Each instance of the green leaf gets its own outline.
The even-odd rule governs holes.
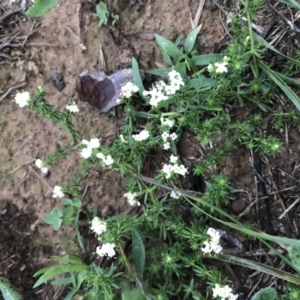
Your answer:
[[[62,205],[73,205],[73,200],[71,199],[62,199],[61,201]]]
[[[173,57],[176,61],[177,62],[179,62],[182,57],[184,57],[184,55],[172,42],[157,34],[154,34],[156,39],[157,43],[161,49],[163,49],[169,56]]]
[[[133,81],[135,85],[139,88],[139,93],[141,97],[145,100],[147,100],[147,99],[143,94],[144,88],[141,76],[140,71],[137,60],[133,57],[132,60],[132,71]]]
[[[127,292],[122,293],[122,300],[142,300],[147,299],[144,295],[140,288],[139,289],[138,287],[131,290],[125,291]]]
[[[74,198],[73,201],[73,206],[77,207],[78,208],[82,207],[82,201],[80,199],[76,198]]]
[[[70,206],[66,207],[63,211],[63,218],[69,218],[73,215],[74,211],[74,207],[73,206]]]
[[[21,300],[21,299],[20,295],[11,288],[8,283],[7,284],[4,280],[0,279],[0,290],[2,293],[2,297],[3,295],[4,300]]]
[[[191,32],[188,35],[185,41],[184,45],[184,49],[186,53],[190,53],[193,48],[198,34],[202,26],[200,25]]]
[[[108,12],[107,7],[105,3],[101,1],[96,7],[96,13],[100,20],[99,22],[99,26],[101,26],[103,24],[107,24],[108,20]]]
[[[132,228],[131,230],[132,232],[132,249],[133,263],[138,277],[142,282],[144,269],[145,261],[145,250],[143,242],[138,232]]]
[[[53,226],[53,229],[57,231],[60,227],[62,223],[62,218],[63,214],[62,212],[59,208],[55,207],[54,207],[51,212],[45,215],[43,219],[45,223],[46,223]]]
[[[222,60],[223,59],[223,55],[221,54],[204,54],[206,55],[194,56],[192,59],[195,65],[201,66],[204,65],[208,65],[212,62],[217,62]]]
[[[43,16],[46,12],[53,8],[54,6],[58,4],[59,0],[36,0],[32,6],[27,10],[26,14],[30,17],[35,18]]]
[[[73,272],[88,271],[88,266],[84,264],[70,264],[68,265],[64,265],[52,266],[48,268],[45,272],[38,280],[34,285],[33,288],[35,288],[46,282],[51,279],[58,275],[65,273]],[[34,278],[36,275],[37,274],[34,274]]]
[[[286,281],[299,285],[300,283],[300,277],[298,276],[281,270],[264,264],[239,257],[227,255],[220,255],[216,256],[210,256],[210,258],[218,260],[224,261],[245,267],[274,276],[278,278],[280,278]]]
[[[292,263],[295,267],[297,269],[300,271],[300,246],[293,246],[288,248],[288,253],[291,259]]]
[[[298,96],[293,91],[276,73],[267,66],[261,62],[259,60],[259,67],[273,80],[286,95],[294,104],[297,108],[299,111],[300,109],[300,100]]]
[[[73,280],[72,281],[72,277],[64,277],[66,278],[62,278],[55,280],[54,280],[50,283],[53,285],[63,285],[72,284]]]
[[[286,4],[297,9],[300,9],[300,4],[295,0],[279,0],[279,2]]]
[[[275,300],[277,296],[277,293],[275,289],[270,287],[269,287],[262,289],[255,294],[251,299],[252,300]]]
[[[190,85],[194,88],[198,89],[209,88],[215,85],[216,80],[211,78],[208,78],[201,74],[197,77],[199,78],[194,78],[190,80]]]

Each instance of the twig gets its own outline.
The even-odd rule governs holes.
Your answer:
[[[200,0],[200,1],[196,15],[193,22],[193,27],[194,25],[193,29],[194,29],[198,26],[200,18],[201,18],[202,13],[204,5],[206,0]]]
[[[281,219],[295,206],[300,200],[300,198],[297,198],[289,207],[285,209],[283,213],[279,216],[279,219]]]
[[[42,182],[48,189],[51,192],[53,192],[53,189],[47,181],[37,172],[35,170],[30,164],[29,166],[36,177],[38,177]]]
[[[68,29],[79,42],[80,47],[84,50],[86,50],[86,47],[77,35],[67,26],[66,25],[66,29]]]
[[[26,73],[24,73],[21,78],[20,82],[14,85],[7,89],[5,93],[0,97],[0,101],[1,103],[12,90],[20,88],[25,86],[26,84]]]

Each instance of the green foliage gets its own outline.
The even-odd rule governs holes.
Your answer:
[[[269,288],[271,287],[262,289],[255,294],[251,299],[252,300],[275,300],[277,296],[277,294],[274,288]]]
[[[7,282],[0,278],[0,290],[4,299],[5,300],[20,300],[22,299],[20,295],[12,288],[11,287]]]
[[[108,19],[109,12],[108,12],[106,4],[104,2],[100,1],[98,5],[96,7],[96,13],[100,20],[99,22],[99,26],[101,26],[103,24],[107,25]]]
[[[51,9],[56,5],[58,4],[59,0],[36,0],[30,8],[26,11],[27,16],[34,18],[42,17],[45,13]]]
[[[55,207],[51,210],[51,212],[45,215],[43,219],[45,223],[46,223],[53,226],[53,229],[57,231],[61,226],[63,221],[62,219],[63,215],[62,211],[59,208]]]
[[[61,275],[67,273],[86,271],[90,270],[89,269],[88,266],[84,264],[76,259],[63,259],[65,260],[60,260],[60,264],[58,265],[47,267],[40,270],[34,274],[34,278],[40,275],[42,275],[37,281],[34,285],[33,288],[35,288],[59,275]]]
[[[139,234],[136,230],[132,229],[132,249],[133,263],[138,277],[141,281],[143,280],[143,276],[145,261],[145,250],[143,242]]]

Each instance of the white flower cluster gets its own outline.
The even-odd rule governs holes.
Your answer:
[[[164,163],[162,171],[164,173],[167,179],[171,178],[172,174],[176,173],[177,174],[184,176],[188,173],[188,169],[183,165],[181,164],[180,166],[178,163],[178,157],[173,155],[171,155],[170,159],[170,163],[172,163],[168,165]]]
[[[160,81],[149,91],[143,91],[143,95],[148,96],[150,96],[150,102],[149,100],[150,105],[155,107],[162,101],[164,101],[168,99],[170,95],[172,95],[176,93],[184,84],[183,80],[179,72],[173,70],[168,73],[169,81],[170,79],[170,83],[168,86],[164,81]]]
[[[37,159],[35,162],[36,167],[37,167],[45,174],[49,173],[48,172],[48,168],[44,166],[44,164],[42,160],[41,159]]]
[[[162,125],[165,125],[169,127],[170,128],[171,128],[175,125],[175,121],[168,118],[165,118],[161,117],[160,120]]]
[[[115,244],[113,243],[106,243],[101,246],[102,247],[98,246],[96,249],[96,253],[101,257],[105,256],[106,255],[111,258],[112,257],[116,255],[116,252],[114,248],[115,248]]]
[[[85,140],[82,140],[82,144],[86,145],[86,148],[83,148],[81,151],[81,156],[86,159],[92,156],[92,150],[100,147],[100,140],[97,138],[93,138],[89,141]]]
[[[220,238],[221,236],[219,232],[213,228],[208,228],[207,233],[210,237],[210,241],[205,241],[204,243],[204,247],[201,248],[201,250],[205,253],[211,253],[212,251],[218,254],[219,253],[221,252],[223,248],[222,247],[219,243],[220,242]]]
[[[121,87],[121,96],[125,98],[130,98],[132,95],[133,94],[139,91],[139,90],[138,86],[137,86],[131,82],[130,81],[125,84],[125,85]]]
[[[95,232],[96,234],[101,235],[104,231],[105,233],[107,229],[106,222],[102,221],[99,217],[94,217],[92,221],[91,228],[91,230]]]
[[[74,102],[72,102],[72,103],[66,106],[66,109],[73,113],[75,113],[79,112],[79,109],[76,103]]]
[[[128,202],[129,205],[132,206],[138,205],[139,206],[142,204],[137,200],[135,198],[137,195],[137,193],[133,193],[129,192],[127,193],[125,193],[124,196],[125,197],[127,198]]]
[[[133,139],[137,141],[142,141],[147,139],[150,135],[149,131],[148,130],[144,130],[142,131],[138,134],[134,135],[132,135]]]
[[[56,198],[63,198],[64,196],[64,194],[62,190],[61,186],[55,186],[53,189],[53,196],[51,197]]]
[[[111,155],[108,155],[106,156],[102,153],[100,152],[96,154],[97,158],[101,159],[104,163],[107,166],[111,166],[114,162],[114,161]]]
[[[177,139],[178,137],[179,136],[175,133],[171,133],[171,134],[167,132],[163,132],[161,136],[164,142],[163,149],[166,150],[170,149],[170,142],[168,141],[172,140],[173,141]]]
[[[179,199],[181,195],[181,194],[175,191],[173,191],[170,193],[170,197],[174,199]]]
[[[227,56],[225,56],[222,63],[219,63],[209,64],[207,68],[210,73],[219,73],[219,74],[223,73],[227,73],[228,71],[227,67],[226,66],[228,65],[229,59]]]
[[[25,91],[26,92],[17,93],[14,100],[20,107],[23,107],[27,106],[30,100],[30,96],[29,92]]]
[[[236,300],[238,297],[238,295],[234,295],[232,292],[232,290],[228,285],[224,286],[223,287],[216,283],[215,288],[211,289],[213,290],[213,296],[214,298],[219,297],[222,299],[220,300]]]

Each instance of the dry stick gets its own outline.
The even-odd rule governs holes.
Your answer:
[[[279,217],[279,219],[281,219],[295,206],[300,200],[300,198],[298,198],[286,209],[285,210]]]
[[[31,165],[29,165],[32,171],[42,182],[49,190],[51,192],[53,192],[53,189],[47,181],[37,172],[35,170]]]
[[[269,174],[270,175],[272,184],[276,192],[277,190],[278,191],[277,185],[276,184],[274,180],[273,181],[273,176],[271,171],[270,168],[268,159],[265,157],[264,157],[267,167]],[[276,196],[277,195],[280,202],[284,210],[286,210],[286,207],[284,202],[279,193],[277,191]],[[288,215],[286,217],[291,227],[292,229],[293,227],[293,225]]]
[[[38,26],[40,25],[37,20],[34,20],[34,21],[31,27],[29,32],[25,38],[23,42],[21,47],[23,47],[27,41],[30,36],[36,31]]]
[[[202,13],[205,2],[205,0],[200,0],[200,1],[196,15],[193,22],[194,27],[192,28],[194,29],[198,26],[200,18],[201,18]]]
[[[26,73],[24,73],[21,78],[20,82],[14,85],[7,89],[4,93],[0,98],[0,102],[4,100],[6,97],[12,90],[20,88],[25,86],[26,84]]]
[[[80,47],[84,50],[86,50],[86,47],[77,35],[67,26],[66,25],[66,29],[68,29],[79,42]]]
[[[196,29],[195,28],[192,18],[191,13],[189,6],[187,2],[187,0],[184,0],[185,4],[185,8],[186,7],[188,11],[189,17],[191,24],[192,29]]]

